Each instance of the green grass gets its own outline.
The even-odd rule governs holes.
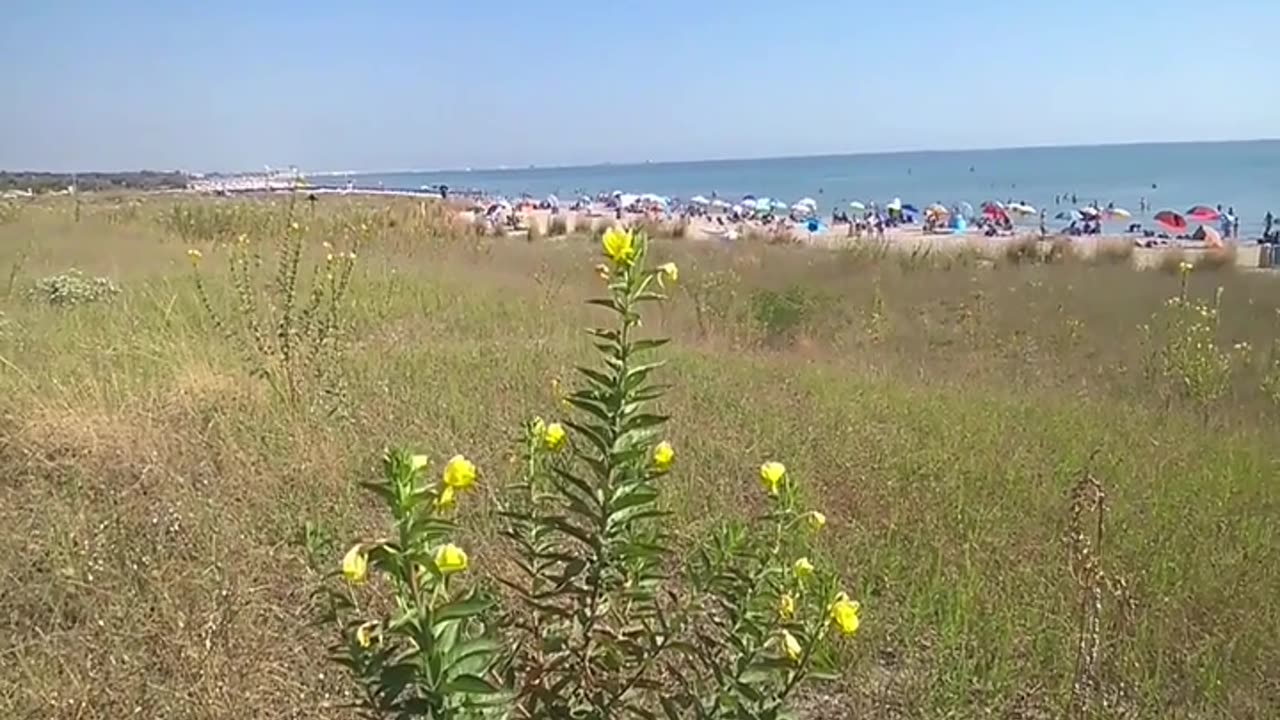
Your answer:
[[[1103,596],[1101,681],[1117,717],[1271,718],[1279,714],[1280,475],[1277,407],[1258,389],[1277,330],[1280,284],[1249,273],[1195,271],[1190,289],[1201,298],[1225,285],[1221,342],[1250,341],[1255,355],[1204,423],[1198,409],[1163,402],[1147,376],[1137,330],[1178,289],[1177,277],[1104,264],[987,263],[967,257],[906,258],[862,248],[833,252],[770,245],[762,239],[729,250],[669,242],[654,247],[682,268],[672,302],[645,319],[646,330],[675,337],[664,379],[675,384],[664,404],[680,459],[666,486],[678,533],[695,539],[716,520],[760,508],[754,470],[764,459],[782,459],[829,519],[823,550],[865,608],[843,682],[808,700],[831,717],[1060,717],[1073,681],[1080,591],[1068,569],[1070,492],[1088,467],[1108,492],[1102,568],[1124,591]],[[321,260],[320,243],[362,222],[373,227],[346,301],[343,405],[333,418],[282,405],[212,328],[194,293],[182,232],[205,253],[203,270],[216,303],[228,298],[222,230],[281,218],[282,206],[238,201],[175,212],[173,201],[149,199],[123,219],[116,204],[85,202],[78,224],[69,203],[33,203],[0,229],[0,271],[16,277],[0,313],[0,717],[349,717],[346,677],[323,658],[329,635],[311,624],[311,575],[293,538],[309,520],[343,538],[372,529],[379,516],[355,483],[372,475],[383,446],[407,443],[439,460],[463,451],[482,467],[484,490],[464,513],[475,564],[491,570],[504,565],[491,514],[493,494],[512,470],[510,439],[522,419],[561,414],[552,379],[568,382],[591,348],[580,329],[600,317],[580,302],[596,292],[596,248],[579,237],[556,243],[477,237],[432,206],[324,199],[308,224],[306,264]],[[124,291],[108,302],[54,308],[26,299],[26,287],[71,267],[113,279]],[[801,298],[804,310],[777,328],[769,298]]]

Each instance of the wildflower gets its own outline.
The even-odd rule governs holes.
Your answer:
[[[410,462],[411,470],[416,472],[426,467],[428,463],[428,457],[422,454],[412,455]]]
[[[795,598],[789,593],[784,593],[779,597],[778,606],[778,613],[780,618],[785,621],[793,619],[795,615]]]
[[[321,247],[327,251],[332,251],[333,247],[329,241],[324,241]]]
[[[368,648],[372,645],[375,638],[375,632],[378,625],[378,621],[370,621],[360,625],[357,629],[355,635],[358,645],[363,648]]]
[[[442,490],[434,503],[435,510],[442,512],[453,509],[456,505],[456,494],[453,487],[446,486]]]
[[[811,529],[816,532],[821,530],[826,525],[826,516],[822,513],[818,511],[810,511],[805,517]]]
[[[565,443],[567,436],[564,427],[559,423],[552,423],[547,425],[542,435],[544,444],[548,450],[555,451],[559,450]]]
[[[328,253],[326,256],[326,263],[331,263],[335,260],[333,253]]]
[[[290,227],[291,230],[296,231],[300,230],[300,224],[295,221],[296,222],[291,222]]]
[[[673,262],[667,262],[658,267],[659,275],[659,281],[661,285],[664,278],[673,283],[677,282],[678,278],[678,266]]]
[[[438,571],[443,575],[447,575],[468,570],[468,557],[465,551],[452,543],[448,543],[439,547],[435,552],[434,561]]]
[[[779,637],[782,648],[787,657],[794,662],[798,662],[803,654],[803,649],[797,639],[788,630],[782,630]]]
[[[358,257],[354,251],[350,251],[346,254],[346,258],[351,261],[355,261]]]
[[[356,544],[347,552],[342,561],[342,572],[347,581],[352,585],[363,583],[367,576],[367,569],[368,565],[367,557],[361,544]]]
[[[1195,267],[1189,262],[1184,260],[1179,263],[1178,269],[1181,274],[1186,275],[1190,273]]]
[[[829,613],[833,622],[843,634],[851,636],[856,633],[860,625],[859,613],[861,604],[850,600],[846,593],[840,592],[835,598],[829,609]]]
[[[786,470],[783,464],[775,461],[771,461],[763,464],[760,469],[760,477],[767,491],[771,495],[777,495],[786,475]]]
[[[455,455],[447,464],[443,473],[443,484],[458,490],[465,490],[471,487],[475,482],[477,475],[476,466],[461,455]]]
[[[811,562],[807,557],[803,557],[795,561],[793,568],[794,573],[797,578],[804,579],[810,577],[813,573],[815,568]]]
[[[602,263],[595,266],[595,270],[597,274],[602,280],[607,281],[611,278],[611,271],[607,265]]]
[[[674,462],[675,454],[673,446],[668,441],[662,441],[653,449],[653,462],[656,469],[661,472],[667,471]]]
[[[629,266],[633,261],[635,254],[634,236],[631,232],[610,228],[602,235],[602,244],[605,255],[617,266]]]
[[[193,248],[187,250],[188,257],[193,267],[198,265],[203,256],[200,250]]]

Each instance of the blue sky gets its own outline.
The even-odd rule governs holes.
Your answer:
[[[484,167],[1057,144],[1259,138],[1280,136],[1280,3],[1275,0],[1076,0],[860,2],[561,1],[295,0],[6,0],[0,8],[0,49],[7,65],[0,74],[0,168],[230,170],[294,164],[310,170]]]

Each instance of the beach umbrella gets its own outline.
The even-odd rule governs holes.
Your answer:
[[[1154,220],[1158,223],[1172,231],[1178,232],[1185,231],[1187,227],[1187,222],[1185,218],[1174,211],[1165,210],[1159,212],[1154,216]]]
[[[791,211],[808,215],[813,213],[813,208],[809,205],[801,202],[797,202],[789,208]]]
[[[757,208],[758,204],[757,200],[751,197],[747,197],[742,200],[740,204],[742,208],[743,207],[753,210]]]
[[[740,204],[736,204],[731,207],[733,212],[739,215],[743,214],[744,206]]]
[[[1120,218],[1129,218],[1133,215],[1127,210],[1122,208],[1113,208],[1108,211],[1110,215]]]
[[[809,197],[805,197],[798,201],[797,201],[796,205],[804,205],[816,209],[817,203],[813,198]]]
[[[919,214],[920,212],[913,204],[907,203],[909,204],[900,204],[899,208],[903,213]]]
[[[891,202],[886,205],[886,210],[890,210],[899,211],[903,209],[903,204],[900,198],[895,197]]]
[[[1079,209],[1078,211],[1082,216],[1087,217],[1095,217],[1101,214],[1099,210],[1091,206],[1087,206]]]
[[[1077,211],[1061,211],[1054,216],[1054,219],[1059,220],[1078,220],[1082,217]]]
[[[961,201],[957,207],[961,216],[968,218],[972,218],[975,214],[973,206],[967,202]]]
[[[1187,216],[1200,221],[1214,221],[1219,219],[1221,215],[1217,210],[1211,207],[1203,205],[1195,205],[1186,212]]]
[[[853,201],[848,204],[852,209],[860,211],[866,211],[866,205],[859,201]]]
[[[1036,213],[1037,211],[1035,207],[1025,204],[1016,203],[1009,206],[1008,210],[1012,211],[1018,214],[1025,215],[1031,215]]]
[[[691,204],[704,205],[709,205],[710,201],[705,197],[700,195],[696,195],[690,199]]]
[[[731,203],[718,198],[711,200],[710,204],[712,207],[723,208],[727,208],[731,207]]]
[[[784,201],[778,200],[773,200],[770,204],[771,208],[777,210],[785,210],[789,207]]]

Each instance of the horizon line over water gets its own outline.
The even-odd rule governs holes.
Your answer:
[[[936,148],[902,149],[786,155],[735,156],[652,160],[608,160],[588,163],[507,165],[483,167],[470,167],[375,169],[306,171],[302,174],[308,177],[319,177],[381,175],[493,172],[508,172],[526,170],[566,170],[616,166],[682,165],[706,163],[758,162],[763,161],[915,155],[972,153],[1029,150],[1060,150],[1110,148],[1183,146],[1188,145],[1220,145],[1280,143],[1280,136],[1264,138],[1159,141],[1128,141],[1062,145],[1048,144],[962,148]]]
[[[493,195],[543,197],[553,194],[565,199],[619,190],[684,198],[701,195],[735,199],[750,194],[793,202],[805,196],[817,199],[822,215],[851,201],[886,203],[896,197],[919,206],[939,201],[948,207],[963,201],[975,206],[986,200],[1025,202],[1047,210],[1050,214],[1095,202],[1125,208],[1150,229],[1150,216],[1162,208],[1182,212],[1196,203],[1236,208],[1243,238],[1261,234],[1264,213],[1280,209],[1280,139],[1215,142],[1042,147],[984,150],[924,151],[754,159],[711,160],[487,170],[374,173],[313,177],[314,184],[341,188],[351,179],[358,187],[412,190],[444,184],[456,191],[473,190]],[[1144,219],[1140,210],[1144,200],[1149,208]]]

